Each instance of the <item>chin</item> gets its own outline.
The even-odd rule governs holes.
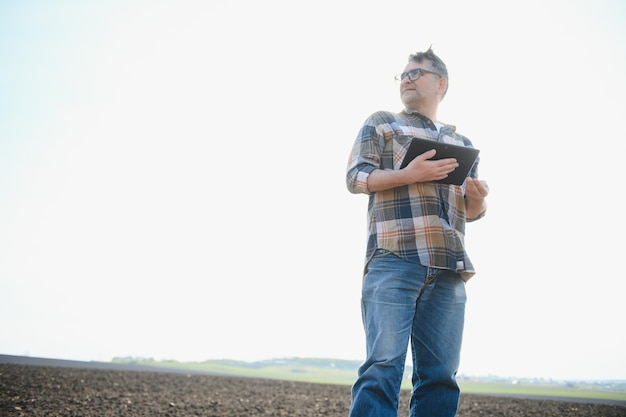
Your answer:
[[[407,92],[401,93],[401,99],[404,104],[408,107],[412,106],[410,105],[412,104],[416,104],[418,100],[418,99],[414,92],[408,91]]]

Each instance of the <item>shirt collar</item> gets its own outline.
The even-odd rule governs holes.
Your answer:
[[[432,127],[436,129],[433,121],[429,118],[417,110],[407,109],[409,108],[404,108],[403,113],[410,115],[415,115],[427,122],[429,126],[432,124]],[[439,122],[442,126],[439,133],[445,132],[444,133],[448,134],[456,132],[456,126],[447,124],[443,122]]]

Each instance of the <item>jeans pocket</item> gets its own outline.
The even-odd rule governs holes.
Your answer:
[[[393,254],[394,253],[386,249],[382,249],[378,248],[380,249],[376,249],[372,257],[373,258],[381,258],[386,257]]]

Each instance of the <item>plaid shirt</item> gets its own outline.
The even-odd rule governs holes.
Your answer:
[[[476,273],[464,249],[464,235],[466,219],[464,192],[465,184],[461,186],[442,184],[432,182],[416,183],[384,191],[370,193],[367,187],[368,176],[375,169],[399,169],[408,148],[411,137],[421,137],[459,145],[472,146],[469,139],[456,133],[454,126],[444,125],[439,132],[432,121],[419,113],[406,110],[398,114],[387,112],[376,112],[366,120],[357,137],[348,164],[346,181],[349,192],[369,194],[368,215],[368,239],[366,257],[366,265],[378,248],[388,250],[402,258],[425,266],[452,270],[460,273],[465,281]],[[477,162],[470,172],[470,176],[477,178]]]

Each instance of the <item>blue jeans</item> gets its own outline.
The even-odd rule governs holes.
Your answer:
[[[368,265],[362,288],[362,316],[366,338],[366,359],[359,369],[357,379],[352,388],[351,417],[394,417],[398,416],[399,396],[409,342],[411,346],[413,367],[412,382],[413,386],[410,407],[410,417],[453,417],[456,413],[460,392],[455,378],[460,359],[466,297],[465,284],[459,275],[452,271],[431,268],[405,261],[388,251],[378,250]]]

